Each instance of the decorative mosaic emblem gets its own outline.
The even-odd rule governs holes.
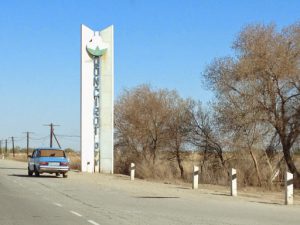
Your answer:
[[[98,57],[104,55],[108,47],[108,44],[104,43],[100,35],[99,34],[95,34],[88,43],[86,49],[87,47],[87,50],[91,55],[96,56]]]

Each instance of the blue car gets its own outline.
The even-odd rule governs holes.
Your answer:
[[[56,174],[58,177],[61,173],[65,179],[67,177],[67,173],[69,170],[69,161],[64,151],[60,149],[54,148],[38,148],[33,151],[32,156],[28,156],[28,176],[32,176],[34,172],[37,177],[41,175],[39,174],[45,173]]]

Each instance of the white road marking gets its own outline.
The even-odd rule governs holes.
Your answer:
[[[53,204],[59,207],[61,207],[63,206],[59,203],[54,202]]]
[[[94,225],[101,225],[92,220],[88,220],[88,222]]]
[[[70,211],[71,213],[79,217],[82,217],[82,215],[74,211]]]

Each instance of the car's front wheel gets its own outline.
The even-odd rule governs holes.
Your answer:
[[[63,173],[63,178],[67,178],[68,177],[67,173]]]

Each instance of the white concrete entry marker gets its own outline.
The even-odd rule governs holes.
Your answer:
[[[130,179],[132,182],[135,178],[135,164],[133,163],[131,163],[130,168]]]
[[[231,196],[232,196],[236,197],[237,195],[237,176],[236,169],[232,168],[231,169],[231,174],[230,179],[231,177],[230,181],[231,179]]]
[[[288,205],[293,204],[293,174],[287,171],[286,170],[285,177],[285,204]]]
[[[113,173],[113,113],[114,73],[114,32],[112,26],[100,31],[94,31],[84,25],[81,25],[81,112],[81,138],[80,142],[81,156],[81,168],[82,172],[94,172]]]
[[[198,189],[198,183],[199,177],[198,179],[199,175],[199,167],[197,166],[193,166],[193,179],[192,188],[194,189]]]

